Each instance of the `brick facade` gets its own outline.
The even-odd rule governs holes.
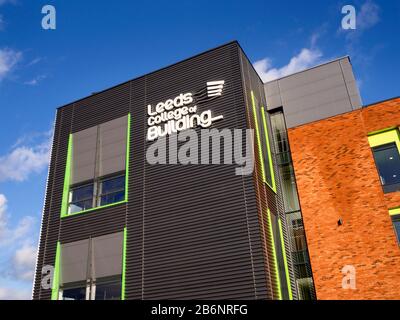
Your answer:
[[[310,256],[318,299],[400,299],[400,248],[397,242],[388,209],[400,206],[400,191],[384,195],[367,137],[368,133],[390,127],[400,126],[400,98],[396,98],[347,113],[290,129],[289,138],[297,182]],[[342,289],[343,275],[341,271],[344,265],[353,265],[356,270],[356,289]],[[343,225],[338,226],[338,219],[343,219]]]

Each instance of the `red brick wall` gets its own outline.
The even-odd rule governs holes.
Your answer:
[[[318,299],[400,299],[400,247],[398,246],[388,209],[400,205],[400,191],[384,196],[367,137],[369,132],[400,125],[400,99],[398,98],[355,111],[294,128],[289,130],[289,137],[306,233]],[[342,289],[343,275],[340,270],[346,265],[353,265],[356,270],[356,290]],[[341,218],[344,225],[338,226],[337,221]]]

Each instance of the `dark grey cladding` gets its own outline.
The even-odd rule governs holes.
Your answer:
[[[248,129],[247,108],[242,71],[242,52],[236,41],[75,102],[58,109],[53,149],[44,211],[38,260],[34,289],[34,299],[50,299],[52,290],[40,289],[42,267],[47,264],[54,265],[57,240],[63,244],[122,231],[127,226],[126,299],[273,299],[270,277],[265,262],[253,176],[235,176],[235,165],[151,165],[146,162],[146,149],[152,142],[146,141],[147,121],[147,104],[153,105],[186,92],[195,92],[204,88],[208,81],[225,80],[223,95],[198,106],[201,110],[211,109],[214,115],[223,115],[223,120],[213,123],[213,128]],[[124,116],[131,112],[129,194],[128,203],[60,219],[64,174],[66,163],[69,133],[74,133]],[[256,90],[263,95],[263,87],[260,83]],[[271,203],[277,203],[271,194]]]

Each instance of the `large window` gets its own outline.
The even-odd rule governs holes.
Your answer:
[[[384,193],[388,193],[398,191],[400,191],[400,146],[399,133],[397,129],[393,129],[388,131],[371,135],[368,138],[373,154],[380,180]]]
[[[393,192],[400,190],[400,157],[399,152],[395,143],[391,143],[379,146],[373,148],[373,152],[375,161],[379,174],[382,186],[385,193]]]
[[[74,214],[106,205],[118,203],[126,200],[126,185],[128,156],[129,138],[129,115],[72,134],[69,141],[68,156],[64,186],[62,216],[70,214]]]
[[[74,242],[71,243],[61,244],[60,248],[59,277],[58,281],[60,285],[57,298],[65,300],[120,300],[122,292],[123,244],[124,238],[122,232],[112,234]]]

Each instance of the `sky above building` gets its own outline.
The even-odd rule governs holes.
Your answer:
[[[350,56],[364,105],[399,95],[400,47],[398,36],[400,29],[400,2],[396,0],[322,1],[317,0],[309,1],[148,1],[112,1],[0,0],[0,257],[0,299],[19,299],[30,298],[46,179],[55,109],[70,102],[176,62],[233,40],[237,39],[265,82],[284,76],[345,55]],[[356,10],[356,30],[342,30],[342,6],[352,4]],[[42,7],[48,4],[56,8],[56,30],[42,29]]]

